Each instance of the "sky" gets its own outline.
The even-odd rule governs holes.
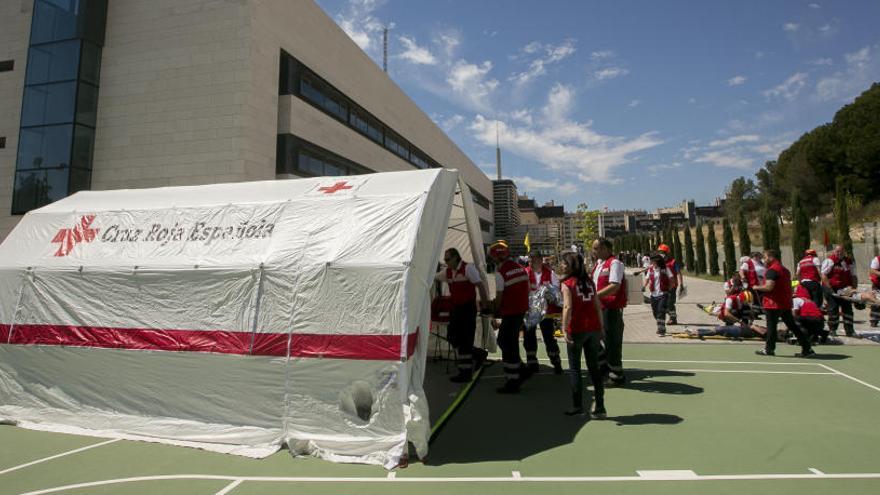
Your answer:
[[[382,26],[389,26],[389,75],[490,178],[495,178],[496,121],[500,136],[504,178],[514,179],[520,191],[542,202],[554,200],[573,212],[580,202],[594,209],[655,209],[693,198],[699,204],[711,204],[737,176],[749,177],[807,131],[832,120],[835,112],[880,79],[880,0],[797,1],[793,0],[719,2],[700,0],[665,2],[648,1],[402,0],[317,0],[317,2],[372,59],[382,65]]]

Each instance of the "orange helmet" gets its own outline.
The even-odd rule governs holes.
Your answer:
[[[815,249],[807,249],[806,251],[805,249],[805,254],[813,256],[817,256],[817,253]]]
[[[506,241],[500,240],[489,246],[489,254],[492,258],[499,259],[507,258],[510,254],[509,247],[506,242]]]
[[[670,252],[670,248],[665,244],[660,244],[657,249],[659,250],[657,251],[661,251],[668,254]]]

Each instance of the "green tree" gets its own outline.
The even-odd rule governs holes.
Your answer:
[[[682,256],[683,254],[682,249],[682,245],[677,227],[672,230],[673,240],[673,244],[672,248],[674,257],[680,265],[683,260]]]
[[[842,244],[848,253],[852,254],[852,240],[849,233],[848,208],[848,204],[849,195],[848,191],[845,187],[843,178],[838,178],[836,182],[835,207],[834,211],[836,223],[837,239],[837,243]]]
[[[695,268],[697,274],[702,274],[706,273],[707,267],[706,251],[703,232],[702,230],[702,226],[699,222],[696,227],[696,264]]]
[[[808,216],[802,205],[800,194],[795,190],[792,195],[792,238],[791,243],[793,258],[797,262],[803,255],[805,250],[810,247],[810,221]]]
[[[723,221],[723,237],[724,259],[724,277],[725,279],[729,278],[736,269],[736,262],[735,249],[732,229],[729,221],[726,217]]]
[[[592,242],[598,237],[598,220],[599,212],[596,210],[589,210],[587,203],[579,203],[575,213],[575,220],[576,238],[584,248],[585,252],[589,253],[592,246]]]
[[[754,211],[756,207],[756,203],[757,187],[753,181],[744,177],[739,177],[732,182],[725,193],[725,200],[723,208],[725,215],[732,220],[736,218],[740,213]]]
[[[718,250],[717,239],[713,222],[708,222],[707,226],[708,230],[707,242],[708,246],[708,271],[711,275],[715,276],[719,275]]]
[[[773,207],[774,201],[765,200],[761,214],[762,242],[764,250],[769,249],[779,250],[779,239],[780,235],[779,230],[778,216]]]
[[[737,227],[740,247],[740,256],[750,256],[751,252],[751,242],[748,227],[748,220],[745,213],[741,212],[738,217],[738,223]]]
[[[691,233],[690,227],[687,225],[685,225],[684,234],[684,249],[685,267],[688,272],[694,273],[695,267],[695,263],[694,248]]]

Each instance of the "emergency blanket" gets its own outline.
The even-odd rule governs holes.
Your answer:
[[[294,454],[309,454],[331,460],[395,466],[411,441],[421,457],[427,453],[429,419],[423,385],[429,323],[430,283],[447,236],[454,200],[471,201],[455,170],[436,169],[355,176],[135,190],[81,192],[27,214],[0,247],[0,421],[36,429],[161,442],[253,457],[266,457],[286,444]],[[479,227],[475,218],[467,218],[463,242]],[[473,216],[471,204],[458,217]]]

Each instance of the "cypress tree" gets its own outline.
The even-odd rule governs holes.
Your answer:
[[[684,233],[684,248],[685,266],[687,271],[694,274],[695,267],[695,263],[694,248],[692,240],[691,231],[689,226],[685,226]]]
[[[682,246],[677,227],[672,230],[673,240],[673,245],[672,247],[673,251],[673,255],[680,266],[682,262],[682,254]]]
[[[772,210],[769,201],[765,201],[761,214],[762,239],[763,249],[770,249],[779,250],[779,227],[777,215]]]
[[[708,270],[710,275],[715,276],[719,275],[718,254],[717,238],[715,232],[714,223],[710,221],[707,225],[708,231],[708,236],[707,240],[708,248]]]
[[[707,264],[706,261],[706,252],[704,238],[702,229],[702,225],[698,223],[696,227],[696,273],[701,274],[706,273]]]
[[[737,228],[740,246],[740,256],[751,256],[751,242],[748,227],[748,221],[745,212],[741,211],[738,216],[738,224]]]
[[[852,240],[849,234],[848,209],[847,201],[849,196],[848,191],[844,188],[842,178],[838,177],[836,184],[835,206],[834,210],[836,222],[837,238],[837,242],[843,245],[847,252],[852,256]]]
[[[799,193],[796,189],[792,195],[792,219],[793,223],[792,230],[792,239],[791,244],[793,256],[793,260],[796,262],[804,255],[804,251],[810,247],[810,233],[809,218],[803,207]]]
[[[726,217],[723,221],[723,233],[724,261],[725,268],[724,278],[727,279],[736,271],[736,262],[735,249],[732,229],[729,221]]]

